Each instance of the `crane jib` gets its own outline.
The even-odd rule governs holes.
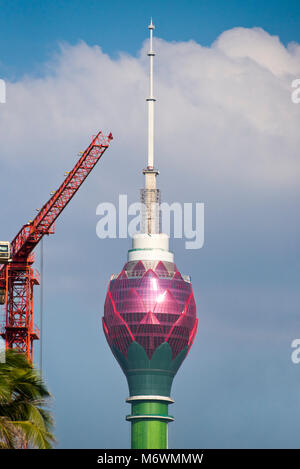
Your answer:
[[[14,348],[27,354],[28,358],[32,361],[32,349],[33,341],[39,338],[39,332],[33,323],[33,285],[39,285],[39,273],[32,268],[34,261],[33,251],[44,235],[54,233],[55,221],[73,197],[102,156],[113,138],[112,133],[105,137],[100,130],[85,151],[81,155],[75,166],[68,174],[60,186],[42,208],[34,219],[22,227],[11,243],[11,252],[12,260],[11,264],[0,266],[0,290],[5,291],[5,324],[0,334],[6,341],[6,348]]]

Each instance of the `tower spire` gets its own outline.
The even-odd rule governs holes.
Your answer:
[[[148,110],[148,154],[147,167],[142,171],[145,176],[145,189],[141,189],[141,201],[145,207],[145,211],[143,221],[142,231],[149,234],[160,233],[160,191],[156,189],[156,178],[160,171],[154,168],[154,104],[156,100],[153,94],[153,61],[155,54],[153,50],[153,31],[155,27],[151,18],[148,28],[150,32],[149,50],[148,55],[150,59],[149,93],[149,97],[147,98]]]

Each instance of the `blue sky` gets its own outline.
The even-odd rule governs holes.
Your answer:
[[[291,103],[291,81],[300,77],[300,2],[180,1],[148,2],[84,1],[0,2],[0,76],[7,82],[7,103],[0,104],[1,216],[1,239],[12,239],[21,226],[35,215],[35,209],[48,199],[51,191],[62,182],[64,173],[74,165],[77,153],[90,143],[91,135],[100,129],[115,136],[111,147],[57,222],[55,235],[45,239],[44,330],[44,376],[54,397],[53,405],[56,421],[56,434],[61,448],[127,448],[130,443],[130,428],[124,417],[129,411],[126,380],[107,346],[101,325],[105,295],[110,274],[120,272],[131,244],[129,240],[99,240],[96,236],[96,206],[102,202],[117,202],[119,194],[128,194],[129,202],[135,201],[143,181],[141,170],[146,162],[146,97],[148,92],[147,27],[151,14],[157,27],[155,31],[156,163],[160,170],[159,183],[164,201],[205,202],[205,245],[198,251],[184,250],[184,240],[170,240],[176,263],[182,273],[191,274],[199,319],[199,331],[190,353],[174,381],[172,396],[176,401],[170,412],[176,421],[170,425],[170,448],[208,448],[299,447],[300,397],[300,367],[291,362],[291,342],[300,335],[299,306],[299,190],[300,106]],[[35,292],[35,321],[39,322],[39,288]],[[39,346],[35,343],[35,361],[38,362]]]
[[[204,45],[209,45],[225,30],[238,26],[251,27],[260,26],[273,35],[278,35],[284,44],[300,39],[300,5],[296,0],[285,2],[278,0],[261,2],[257,0],[242,2],[238,0],[218,1],[214,0],[162,1],[146,1],[132,0],[128,2],[112,0],[86,0],[36,1],[15,0],[12,2],[0,0],[1,55],[0,72],[4,77],[16,78],[24,73],[40,74],[43,62],[51,57],[57,49],[58,43],[66,41],[75,45],[80,39],[91,45],[100,44],[104,52],[113,55],[125,50],[131,54],[136,54],[140,44],[144,39],[144,26],[148,19],[152,15],[158,28],[160,37],[170,41],[186,41],[192,39]]]

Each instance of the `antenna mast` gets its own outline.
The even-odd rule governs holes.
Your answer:
[[[155,28],[151,19],[150,26],[149,24],[148,28],[150,32],[150,49],[148,53],[150,60],[150,69],[149,92],[149,96],[147,100],[148,104],[148,169],[153,169],[154,165],[154,107],[155,99],[153,95],[153,61],[155,54],[153,50],[153,31]]]
[[[154,104],[156,100],[153,94],[153,61],[155,54],[153,50],[153,31],[155,28],[151,18],[150,24],[148,28],[150,32],[150,48],[148,54],[150,61],[149,97],[147,98],[148,108],[148,155],[147,168],[142,171],[145,176],[145,189],[141,189],[141,201],[144,205],[145,211],[143,218],[143,222],[142,231],[149,234],[160,233],[161,229],[160,216],[160,191],[156,187],[156,178],[160,171],[154,168]]]

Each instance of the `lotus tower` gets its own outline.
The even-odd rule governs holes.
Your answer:
[[[153,62],[155,54],[153,50],[153,26],[152,18],[149,26],[150,36],[150,48],[148,54],[150,61],[150,87],[147,100],[148,110],[148,165],[143,171],[145,178],[145,188],[140,191],[141,201],[144,207],[141,231],[132,238],[132,247],[128,252],[128,260],[119,274],[111,276],[105,301],[103,323],[103,330],[111,350],[126,376],[129,389],[129,396],[126,400],[131,406],[131,413],[125,417],[131,424],[131,448],[136,449],[168,449],[168,424],[175,419],[168,412],[169,405],[174,402],[171,397],[171,387],[175,375],[191,348],[197,331],[198,322],[192,284],[189,276],[180,273],[174,261],[174,255],[169,249],[169,236],[161,233],[160,192],[156,187],[156,180],[159,173],[154,166],[154,113],[155,99],[153,93]]]

